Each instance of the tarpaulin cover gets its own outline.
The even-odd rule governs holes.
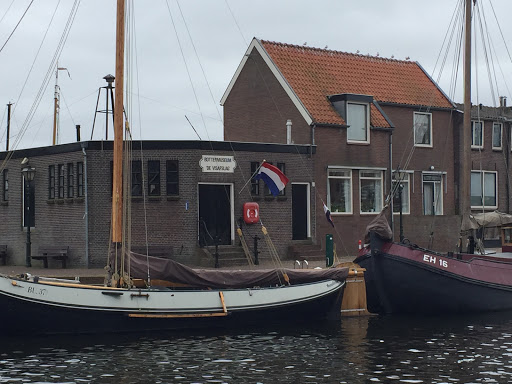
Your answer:
[[[149,263],[149,272],[151,279],[165,280],[202,288],[245,288],[274,286],[284,284],[283,272],[287,274],[292,285],[332,279],[344,282],[348,275],[348,268],[310,269],[268,269],[246,270],[200,269],[194,269],[172,260],[148,256],[131,252],[130,267],[132,278],[148,279],[148,261]]]
[[[487,212],[475,214],[471,214],[469,217],[469,220],[463,220],[462,227],[463,230],[473,229],[477,229],[481,227],[498,227],[512,223],[512,214],[503,213],[498,211],[494,211],[492,212]]]
[[[365,235],[365,242],[367,245],[370,241],[369,233],[372,231],[376,233],[379,237],[385,240],[391,240],[393,235],[390,227],[385,215],[387,209],[385,208],[370,222],[366,228]]]

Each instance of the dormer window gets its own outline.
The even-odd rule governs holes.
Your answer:
[[[369,143],[369,126],[368,122],[369,118],[368,108],[368,104],[356,103],[351,102],[347,102],[347,116],[346,121],[348,126],[347,131],[347,142],[362,142]]]
[[[347,143],[369,144],[370,140],[370,104],[374,101],[372,96],[352,94],[339,94],[328,96],[328,97],[334,108],[345,121],[347,130]]]

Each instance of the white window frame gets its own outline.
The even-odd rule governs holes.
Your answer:
[[[472,210],[473,209],[483,209],[496,210],[498,207],[498,172],[496,171],[475,170],[471,170],[471,174],[476,173],[482,174],[481,175],[480,179],[481,183],[482,198],[481,200],[483,204],[484,205],[471,205]],[[491,173],[495,174],[495,201],[496,205],[490,206],[485,205],[485,174],[489,174],[487,173]],[[472,196],[470,190],[470,197]]]
[[[400,171],[399,174],[400,176],[404,176],[400,182],[407,185],[404,185],[403,191],[408,197],[408,207],[407,211],[403,210],[401,214],[408,215],[410,214],[411,206],[411,191],[410,187],[411,181],[411,172]],[[395,184],[399,181],[395,179],[395,176],[397,176],[397,172],[394,171],[393,174],[392,188],[394,188]],[[393,214],[399,214],[398,210],[397,212],[393,212]],[[395,209],[395,205],[393,203],[393,210]]]
[[[471,148],[474,149],[483,149],[484,147],[484,129],[485,125],[483,120],[479,120],[477,121],[472,121],[471,128],[471,137],[472,139],[471,144]],[[475,142],[475,128],[474,130],[475,123],[480,123],[482,128],[481,131],[481,145],[476,145],[472,144]]]
[[[421,190],[422,196],[422,214],[427,215],[425,212],[425,195],[424,184],[429,183],[433,183],[434,187],[434,197],[438,195],[438,199],[436,201],[436,211],[435,215],[444,215],[444,193],[447,193],[444,189],[445,181],[444,179],[445,173],[441,172],[422,172],[422,186]],[[429,180],[425,181],[425,176],[429,175],[433,175],[441,177],[439,181],[431,181]]]
[[[359,169],[359,197],[360,215],[375,215],[379,214],[382,210],[383,206],[384,188],[384,173],[382,170],[368,169]],[[380,200],[381,205],[380,209],[376,209],[374,212],[370,212],[362,211],[362,192],[361,181],[363,180],[380,180],[381,189],[380,192],[381,193]],[[380,172],[380,177],[361,176],[363,172]]]
[[[347,115],[346,123],[349,127],[350,126],[350,122],[348,116],[349,105],[361,105],[365,106],[366,110],[366,140],[357,140],[349,139],[349,129],[351,129],[347,127],[347,143],[358,144],[369,144],[370,142],[370,105],[367,103],[361,103],[357,102],[347,101],[346,109],[346,117]]]
[[[353,174],[352,169],[337,167],[328,167],[327,172],[327,205],[330,211],[332,216],[341,215],[353,215]],[[348,210],[345,212],[341,212],[333,211],[331,203],[330,180],[332,179],[339,179],[348,180],[349,184],[350,197],[348,206]],[[348,172],[350,174],[347,176],[330,176],[329,171],[333,171],[340,170]]]
[[[492,129],[492,149],[495,150],[502,150],[503,144],[503,124],[498,122],[493,122]],[[499,126],[500,128],[500,146],[498,147],[494,146],[495,131],[494,128],[495,126]]]
[[[414,112],[413,115],[413,128],[414,142],[414,146],[417,147],[432,148],[433,146],[433,124],[432,113],[420,112]],[[419,143],[416,142],[416,116],[418,116],[419,115],[424,115],[429,117],[430,133],[429,144],[425,144]]]

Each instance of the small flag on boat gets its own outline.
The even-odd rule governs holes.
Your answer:
[[[277,196],[285,187],[289,180],[278,168],[264,161],[260,168],[258,173],[255,177],[255,179],[261,179],[265,182],[272,194],[272,195]]]
[[[328,221],[332,226],[333,227],[335,226],[332,220],[331,213],[327,206],[326,206],[324,202],[323,206],[324,212]]]

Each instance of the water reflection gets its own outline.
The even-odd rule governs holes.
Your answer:
[[[5,339],[0,346],[0,383],[20,382],[29,383],[234,383],[366,383],[370,382],[425,383],[502,383],[512,381],[512,331],[511,327],[512,314],[493,314],[484,316],[415,318],[394,316],[363,318],[345,318],[339,323],[323,323],[308,327],[254,328],[234,331],[214,330],[208,332],[54,337],[31,339]]]

